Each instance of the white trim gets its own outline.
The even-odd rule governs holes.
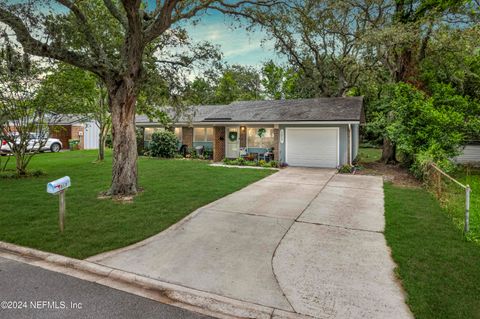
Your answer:
[[[351,124],[348,125],[349,135],[349,149],[350,147],[349,154],[349,165],[352,166],[353,149],[352,140],[352,128]]]
[[[289,127],[285,128],[285,161],[288,165],[288,131],[291,130],[303,130],[308,129],[313,130],[311,129],[319,130],[317,129],[323,130],[327,130],[335,129],[337,132],[336,136],[337,142],[337,168],[340,164],[340,128],[338,127]]]

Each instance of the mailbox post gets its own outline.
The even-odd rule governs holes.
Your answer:
[[[65,219],[65,209],[66,205],[65,200],[65,190],[71,186],[70,177],[66,176],[51,182],[47,184],[47,193],[55,195],[59,194],[59,224],[60,230],[63,234],[64,229]]]

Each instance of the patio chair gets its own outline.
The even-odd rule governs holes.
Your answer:
[[[197,155],[199,156],[203,156],[204,152],[205,149],[203,145],[199,145],[201,146],[196,146],[195,149]]]
[[[187,157],[186,156],[188,152],[188,145],[184,144],[179,148],[179,154],[183,155],[183,157]]]
[[[264,160],[267,162],[271,161],[272,159],[273,161],[273,154],[269,149],[268,151],[264,153]]]
[[[248,155],[247,148],[245,147],[240,147],[239,152],[240,157],[243,158],[247,156]]]

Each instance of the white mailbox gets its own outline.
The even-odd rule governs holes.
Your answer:
[[[47,186],[47,192],[51,194],[56,194],[70,187],[71,185],[70,177],[66,176],[48,183]]]

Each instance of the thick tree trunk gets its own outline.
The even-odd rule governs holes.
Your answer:
[[[390,139],[386,138],[384,138],[383,143],[383,148],[382,152],[381,161],[386,164],[393,164],[397,163],[396,156],[396,146]]]
[[[136,92],[134,81],[128,78],[121,81],[107,84],[112,118],[113,159],[112,180],[111,187],[108,194],[114,196],[128,196],[136,194],[138,189],[137,182],[138,173],[137,172],[137,151],[135,127]]]

